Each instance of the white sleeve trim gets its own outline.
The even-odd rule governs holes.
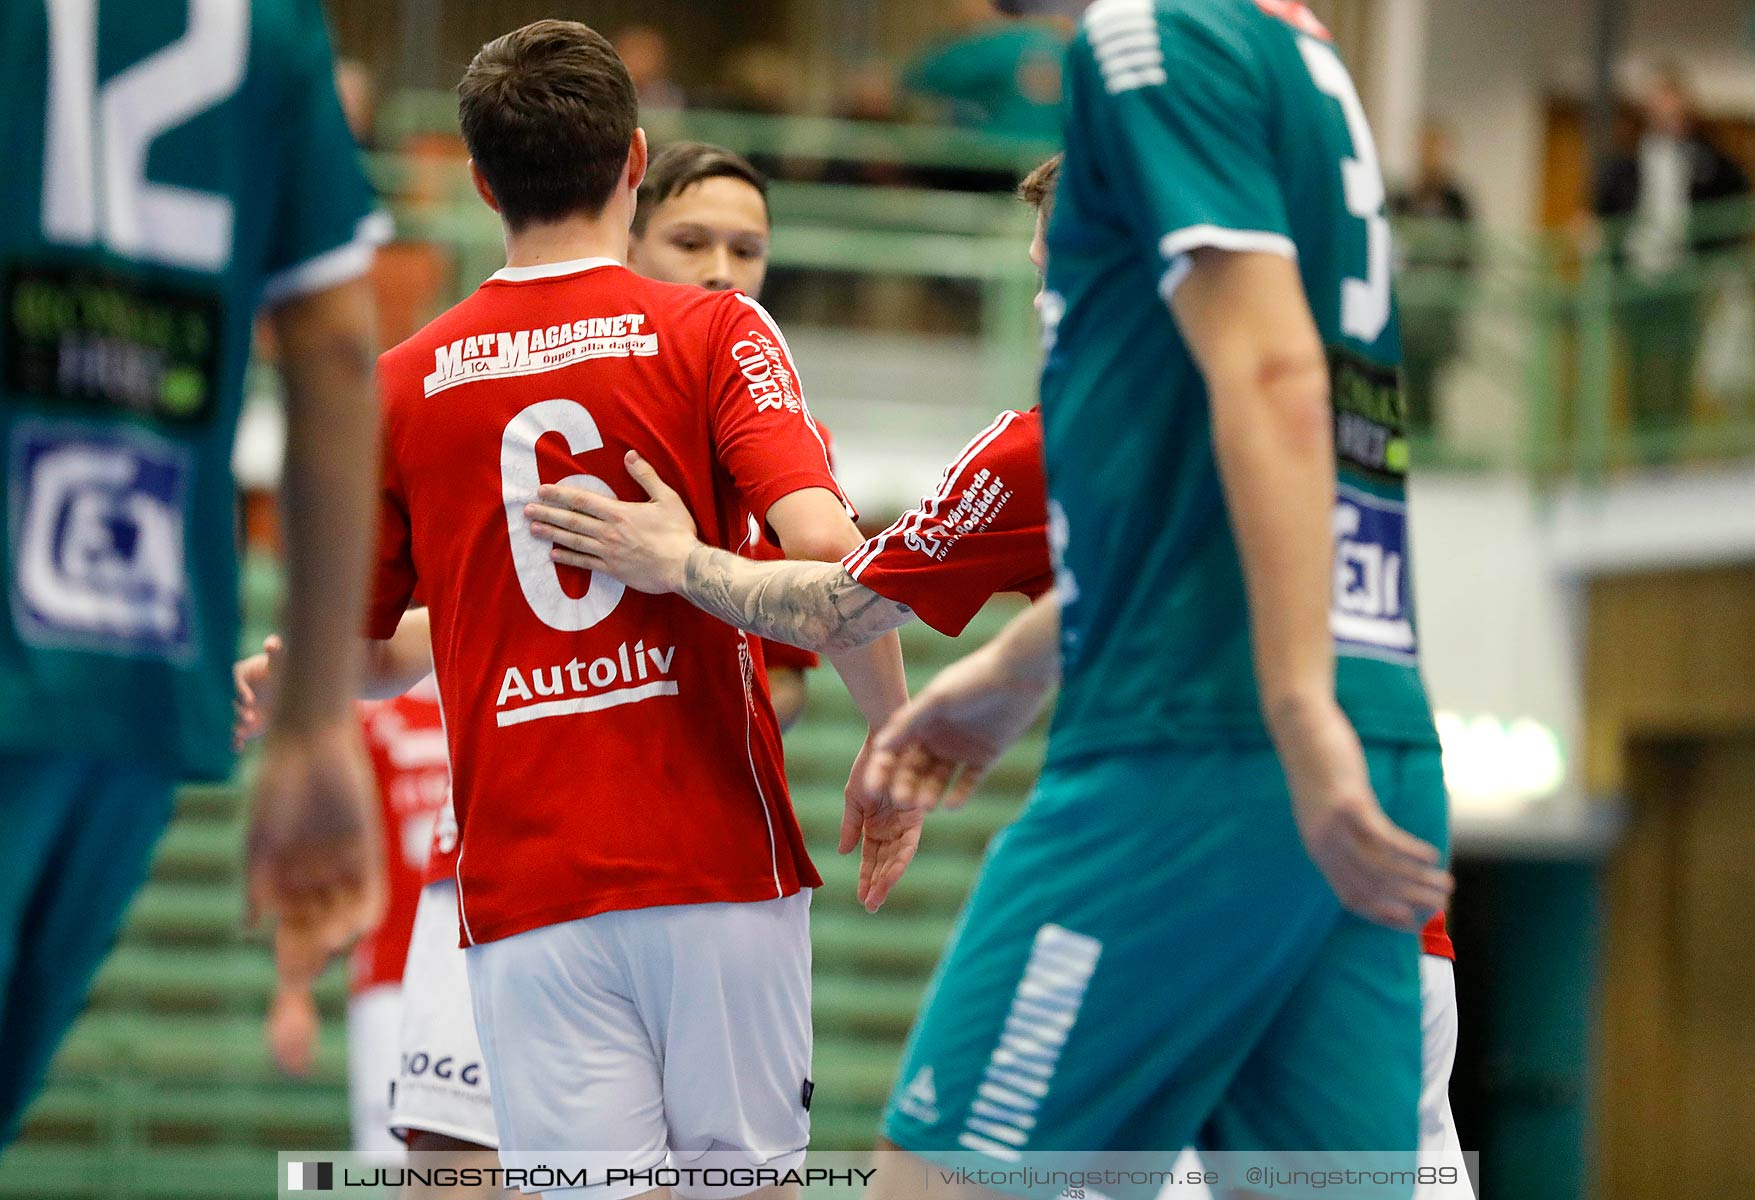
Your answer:
[[[376,248],[391,239],[394,225],[388,212],[376,211],[361,219],[351,240],[270,276],[264,284],[260,303],[266,306],[331,288],[360,277],[370,270]]]
[[[1228,252],[1277,254],[1295,262],[1299,256],[1295,243],[1284,235],[1265,231],[1241,230],[1207,224],[1184,228],[1165,235],[1159,243],[1159,252],[1169,265],[1160,281],[1158,292],[1167,304],[1193,267],[1188,254],[1197,249],[1209,248]]]
[[[1293,241],[1285,235],[1264,231],[1242,230],[1207,224],[1184,228],[1165,235],[1159,243],[1160,254],[1169,261],[1200,247],[1237,252],[1266,252],[1297,260],[1297,250]]]

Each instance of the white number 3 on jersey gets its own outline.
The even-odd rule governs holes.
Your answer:
[[[1332,47],[1311,37],[1300,37],[1299,46],[1316,87],[1340,103],[1353,145],[1353,157],[1343,158],[1340,165],[1347,207],[1351,214],[1367,223],[1368,263],[1366,278],[1343,279],[1341,321],[1342,333],[1366,343],[1374,343],[1388,324],[1391,308],[1391,237],[1386,211],[1386,192],[1375,143],[1361,99],[1346,67]]]

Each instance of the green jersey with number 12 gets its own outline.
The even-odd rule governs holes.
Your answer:
[[[318,0],[9,0],[0,10],[0,149],[8,166],[0,180],[0,446],[5,458],[6,609],[0,617],[0,753],[65,752],[155,764],[192,777],[220,777],[229,769],[230,665],[237,643],[232,446],[256,306],[313,292],[361,275],[384,230],[334,91],[330,51]]]
[[[1045,319],[1050,346],[1042,390],[1054,540],[1062,590],[1065,678],[1051,743],[1051,759],[1175,742],[1259,744],[1266,736],[1253,672],[1244,582],[1212,447],[1207,388],[1166,306],[1197,248],[1279,254],[1295,260],[1331,361],[1338,465],[1332,627],[1339,699],[1363,739],[1414,744],[1436,743],[1419,669],[1408,561],[1399,336],[1391,287],[1391,252],[1382,175],[1360,98],[1326,31],[1304,6],[1284,0],[1099,0],[1088,10],[1066,67],[1066,159],[1050,233]]]

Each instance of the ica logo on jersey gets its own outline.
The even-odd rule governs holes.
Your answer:
[[[652,357],[659,353],[658,334],[645,328],[647,315],[635,313],[608,317],[591,317],[542,327],[470,335],[435,349],[435,370],[424,378],[424,392],[429,396],[461,384],[481,380],[539,374],[591,360],[605,358]]]

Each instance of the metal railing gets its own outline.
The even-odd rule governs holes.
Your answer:
[[[911,168],[1025,173],[1060,147],[1053,142],[955,127],[898,122],[853,121],[811,116],[776,116],[688,109],[684,110],[647,110],[640,120],[654,146],[684,139],[715,143],[752,158],[801,162],[851,162]],[[448,91],[411,90],[396,94],[386,103],[379,127],[392,146],[418,134],[453,134],[457,127],[456,95]]]
[[[1410,416],[1416,461],[1453,468],[1505,469],[1591,478],[1638,466],[1755,455],[1755,256],[1750,205],[1736,202],[1698,211],[1683,252],[1659,271],[1640,264],[1626,224],[1600,229],[1591,243],[1551,232],[1512,237],[1428,222],[1398,222],[1399,280]],[[867,163],[908,168],[919,179],[951,166],[1021,175],[1053,149],[1043,144],[949,128],[687,111],[652,115],[647,124],[657,142],[685,136],[724,144],[782,167],[772,193],[775,267],[783,273],[826,277],[851,299],[842,318],[862,327],[885,327],[884,306],[860,305],[859,296],[877,280],[953,281],[973,300],[961,317],[978,336],[987,382],[981,404],[1011,404],[1032,391],[1037,352],[1031,297],[1037,281],[1024,256],[1031,215],[1007,194],[815,181],[846,177],[823,164]],[[498,224],[470,190],[460,162],[429,154],[376,155],[374,176],[397,204],[403,236],[431,240],[449,249],[460,294],[500,264]],[[393,102],[385,126],[399,139],[454,130],[454,101],[446,93],[413,93]]]
[[[1700,209],[1666,262],[1654,264],[1631,251],[1633,226],[1627,221],[1593,230],[1589,236],[1467,237],[1455,227],[1404,222],[1397,237],[1406,261],[1399,284],[1411,425],[1427,461],[1494,464],[1538,473],[1598,478],[1628,468],[1755,455],[1755,251],[1749,205],[1733,202]]]
[[[957,305],[961,325],[978,336],[984,395],[966,398],[988,410],[1012,405],[1034,392],[1040,342],[1032,300],[1040,282],[1026,255],[1035,220],[1029,210],[1009,194],[776,180],[770,188],[770,205],[777,231],[770,260],[774,271],[820,281],[826,289],[853,295],[844,308],[858,324],[861,291],[882,280],[928,288],[949,284],[961,288],[969,301]],[[402,154],[375,154],[370,172],[396,214],[400,238],[433,242],[446,250],[452,269],[451,289],[439,299],[449,304],[503,264],[503,240],[498,220],[472,192],[461,161],[422,161]],[[893,311],[913,307],[905,301],[884,306]],[[869,324],[883,328],[882,316]]]

